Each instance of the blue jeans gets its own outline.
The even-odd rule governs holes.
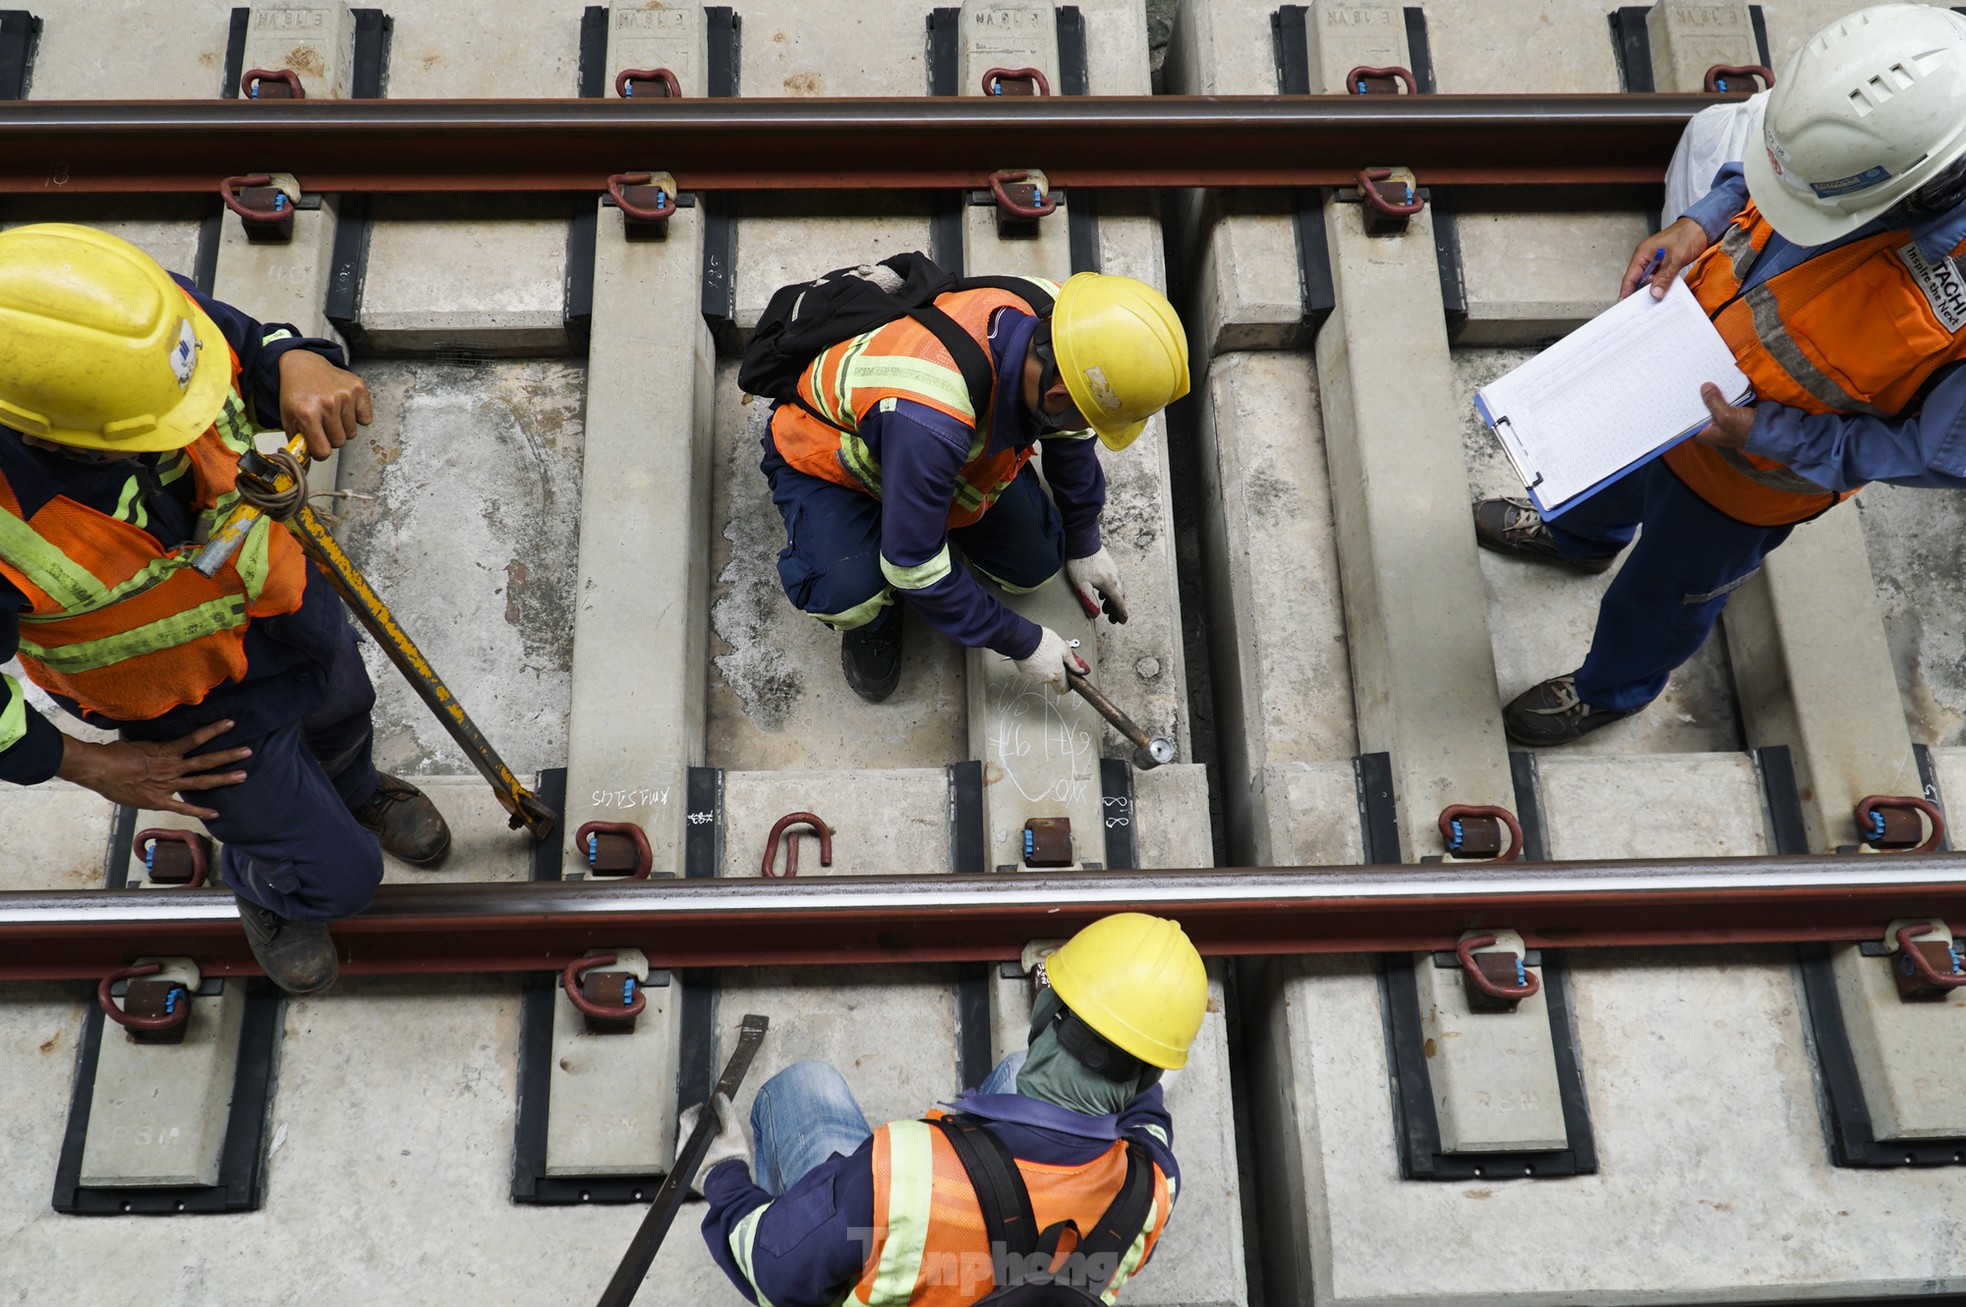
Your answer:
[[[770,1078],[759,1090],[751,1112],[756,1182],[776,1198],[805,1175],[833,1156],[849,1156],[872,1136],[873,1130],[843,1077],[829,1062],[806,1060],[794,1063]],[[976,1091],[982,1094],[1015,1093],[1016,1077],[1026,1058],[1026,1050],[1016,1050],[1000,1062]]]
[[[1616,711],[1640,708],[1663,692],[1671,672],[1692,657],[1705,641],[1733,591],[1751,577],[1765,557],[1789,537],[1792,526],[1756,527],[1725,516],[1687,488],[1663,462],[1655,459],[1548,524],[1560,553],[1569,558],[1605,557],[1625,548],[1641,525],[1644,532],[1602,598],[1591,649],[1575,679],[1579,699],[1597,709]]]

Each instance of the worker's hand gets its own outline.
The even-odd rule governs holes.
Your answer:
[[[1093,599],[1096,593],[1109,620],[1117,625],[1126,623],[1128,615],[1117,566],[1108,550],[1103,545],[1093,554],[1084,558],[1068,559],[1065,565],[1067,579],[1089,618],[1097,618],[1102,606]]]
[[[358,425],[367,425],[373,418],[368,388],[359,376],[336,366],[320,355],[297,347],[282,354],[278,360],[282,428],[288,435],[304,435],[311,457],[322,460],[354,436]]]
[[[737,1113],[728,1095],[716,1094],[711,1101],[719,1127],[702,1162],[691,1182],[691,1194],[702,1197],[701,1181],[719,1164],[734,1160],[743,1162],[748,1170],[752,1169],[753,1157],[747,1126]],[[683,1110],[678,1121],[678,1151],[694,1132],[702,1110],[700,1105]]]
[[[1701,388],[1701,395],[1712,417],[1711,423],[1696,434],[1695,439],[1710,445],[1738,449],[1745,448],[1754,423],[1755,411],[1753,407],[1733,405],[1726,400],[1718,386],[1712,383],[1704,383]]]
[[[1089,667],[1059,634],[1047,627],[1041,629],[1040,643],[1028,657],[1014,661],[1019,673],[1048,686],[1061,694],[1069,692],[1069,684],[1066,677],[1067,667],[1082,674],[1089,672]]]
[[[1674,280],[1684,268],[1700,256],[1711,243],[1701,225],[1692,219],[1682,217],[1660,232],[1643,240],[1635,250],[1621,285],[1620,298],[1628,296],[1644,281],[1657,253],[1664,251],[1649,279],[1654,299],[1663,298]]]
[[[246,778],[243,770],[223,770],[251,756],[251,749],[243,747],[206,754],[193,754],[202,745],[234,727],[232,720],[215,722],[169,742],[119,741],[100,745],[69,737],[56,775],[99,793],[112,801],[142,810],[170,812],[204,820],[216,819],[219,813],[178,799],[178,792],[207,790],[235,784]]]

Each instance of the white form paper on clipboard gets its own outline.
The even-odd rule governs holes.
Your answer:
[[[1544,517],[1555,517],[1616,477],[1706,427],[1711,416],[1700,394],[1701,383],[1712,382],[1737,405],[1749,399],[1753,387],[1686,283],[1674,279],[1664,300],[1656,300],[1642,287],[1555,344],[1476,393],[1476,402]]]

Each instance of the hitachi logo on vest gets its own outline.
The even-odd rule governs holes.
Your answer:
[[[1952,259],[1943,258],[1935,262],[1926,258],[1914,241],[1896,251],[1947,332],[1958,333],[1966,326],[1966,278]]]

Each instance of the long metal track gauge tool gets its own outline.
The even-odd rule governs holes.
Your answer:
[[[712,1104],[704,1103],[694,1130],[681,1147],[669,1172],[654,1197],[651,1207],[599,1300],[598,1307],[629,1307],[643,1282],[719,1127]],[[751,1013],[743,1018],[737,1045],[724,1067],[712,1094],[735,1096],[768,1029],[768,1018]]]
[[[559,816],[518,780],[432,666],[307,503],[303,493],[296,508],[282,519],[308,557],[318,566],[358,619],[492,786],[514,829],[524,826],[537,840],[547,838]],[[197,555],[193,566],[205,576],[214,575],[241,545],[256,522],[267,513],[250,502],[243,502],[227,515]],[[285,469],[253,451],[240,461],[240,481],[268,496],[283,496],[295,490],[296,479]],[[309,455],[303,438],[295,435],[286,447],[304,477]]]

